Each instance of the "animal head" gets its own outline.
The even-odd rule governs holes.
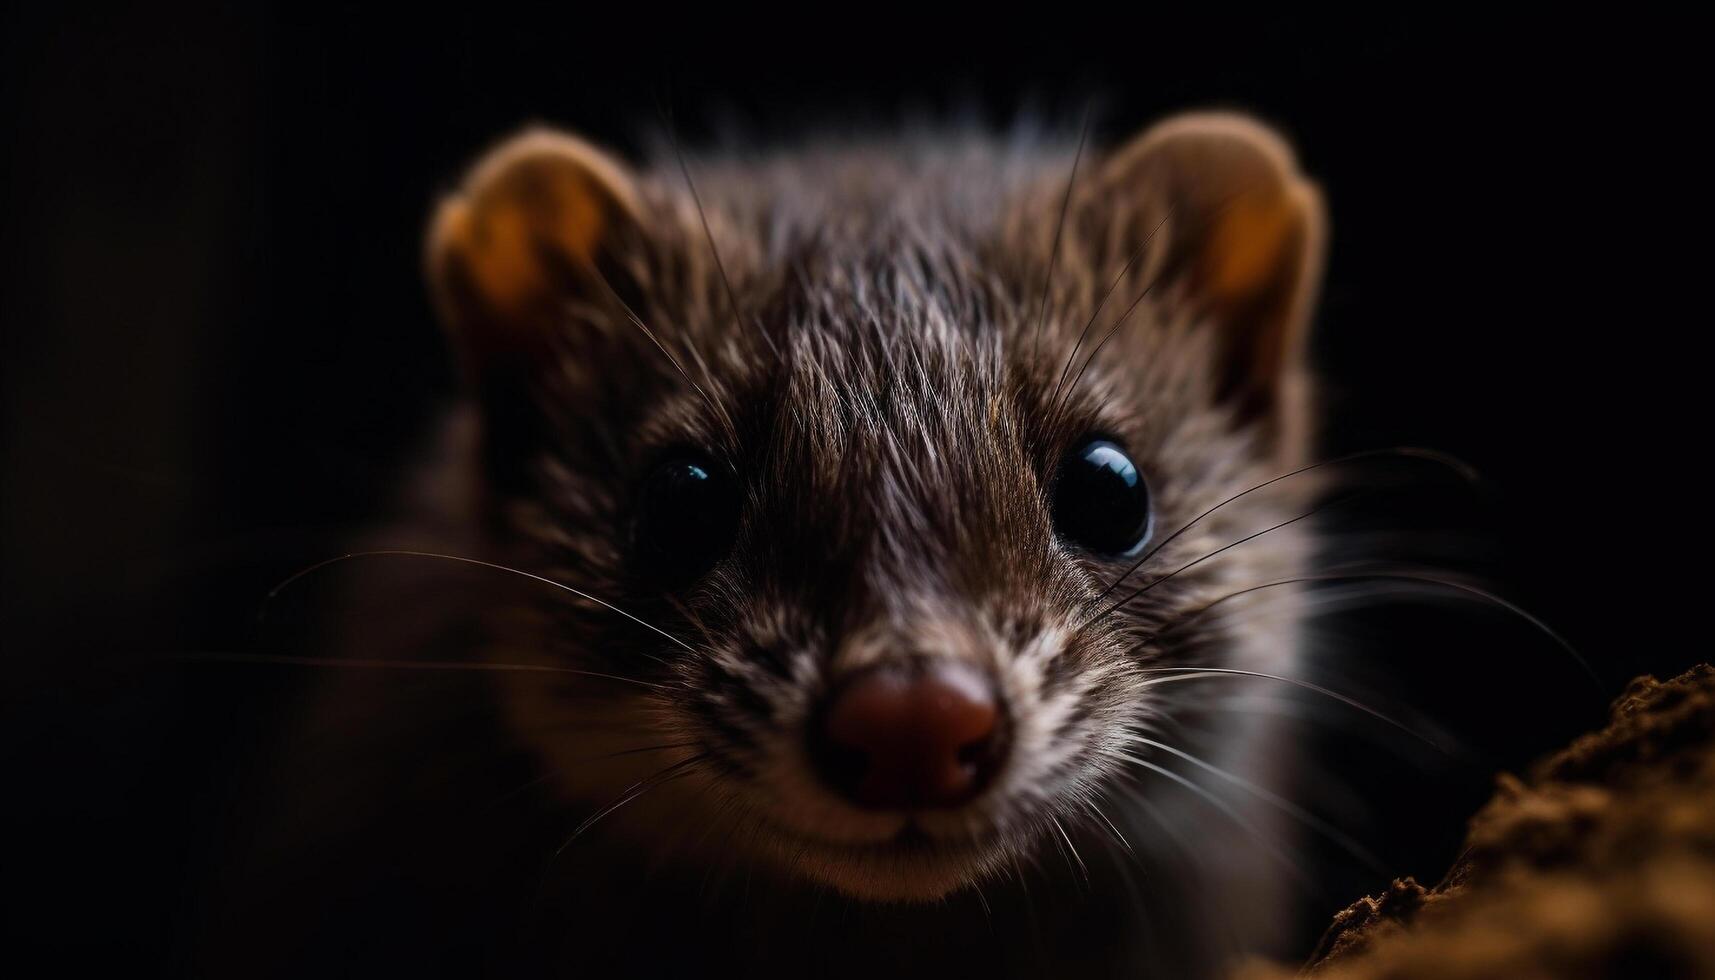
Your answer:
[[[438,208],[427,246],[431,283],[482,418],[483,475],[497,555],[574,589],[492,615],[494,656],[568,667],[565,685],[522,676],[505,688],[510,717],[568,798],[591,810],[649,796],[622,825],[646,842],[784,868],[863,898],[929,900],[981,879],[1072,823],[1088,821],[1140,752],[1135,738],[1173,716],[1162,664],[1271,664],[1291,655],[1290,618],[1205,621],[1196,614],[1223,594],[1293,573],[1307,545],[1295,526],[1165,577],[1240,536],[1291,519],[1301,501],[1257,493],[1205,511],[1301,463],[1309,436],[1305,333],[1320,268],[1324,224],[1318,196],[1277,136],[1243,117],[1195,114],[1170,120],[1105,154],[1061,144],[965,138],[826,146],[793,154],[632,168],[571,135],[531,131],[496,148]]]

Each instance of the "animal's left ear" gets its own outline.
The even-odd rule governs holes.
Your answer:
[[[1192,113],[1165,120],[1124,146],[1109,160],[1103,175],[1107,190],[1140,204],[1132,234],[1160,233],[1152,248],[1165,282],[1176,284],[1222,330],[1223,362],[1222,395],[1234,399],[1244,417],[1295,410],[1298,401],[1307,328],[1322,270],[1326,223],[1320,193],[1299,171],[1289,147],[1275,132],[1248,117],[1223,113]]]
[[[624,402],[639,384],[636,330],[616,329],[625,296],[635,305],[643,285],[637,274],[650,247],[637,188],[625,165],[575,136],[537,128],[514,137],[489,152],[437,207],[426,245],[429,283],[466,381],[482,411],[484,439],[497,481],[517,480],[520,461],[530,458],[549,420],[537,388],[552,384],[559,402],[576,397],[579,411],[588,414]]]
[[[642,236],[637,193],[624,166],[586,142],[567,134],[537,129],[514,137],[489,153],[467,176],[461,189],[440,201],[428,238],[427,259],[430,285],[468,374],[480,383],[509,366],[529,369],[553,340],[574,340],[592,326],[578,311],[604,306],[603,282],[624,289],[614,257],[636,247]]]

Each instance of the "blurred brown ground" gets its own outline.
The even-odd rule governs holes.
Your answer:
[[[1494,798],[1472,819],[1464,852],[1443,881],[1429,888],[1407,877],[1340,912],[1302,974],[1325,980],[1384,978],[1715,978],[1715,669],[1705,663],[1668,682],[1640,676],[1614,704],[1608,726],[1538,763],[1524,778],[1503,775]],[[1240,972],[1241,980],[1270,980],[1295,975],[1289,968],[1255,963]]]

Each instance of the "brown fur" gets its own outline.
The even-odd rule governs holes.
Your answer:
[[[483,655],[498,663],[572,667],[616,678],[497,674],[508,728],[535,756],[570,820],[628,801],[593,830],[612,865],[771,880],[790,892],[808,881],[866,901],[913,902],[1015,888],[1043,848],[1076,848],[1080,860],[1164,870],[1157,904],[1191,921],[1175,942],[1191,951],[1213,944],[1197,909],[1218,905],[1247,931],[1244,946],[1267,941],[1278,875],[1195,797],[1137,767],[1140,733],[1164,739],[1188,718],[1152,666],[1189,664],[1282,671],[1296,650],[1291,596],[1237,601],[1162,638],[1157,631],[1231,591],[1299,572],[1308,550],[1303,525],[1291,525],[1185,572],[1092,622],[1093,600],[1130,562],[1091,556],[1056,538],[1047,504],[1059,459],[1092,433],[1119,440],[1146,474],[1156,510],[1153,546],[1209,508],[1306,461],[1310,425],[1303,338],[1320,266],[1322,219],[1316,195],[1276,136],[1236,116],[1184,116],[1106,155],[1071,146],[971,138],[829,146],[757,159],[696,160],[687,179],[673,159],[635,173],[581,141],[537,131],[497,149],[441,207],[430,237],[430,274],[479,409],[472,450],[442,471],[479,490],[440,547],[531,571],[613,604],[671,635],[676,643],[590,600],[525,584],[470,604]],[[1016,748],[997,782],[966,808],[916,816],[916,844],[896,844],[907,816],[854,810],[825,788],[809,766],[804,731],[816,698],[846,672],[877,660],[964,657],[994,673],[1014,723]],[[691,446],[732,470],[744,494],[737,544],[709,575],[676,594],[649,587],[628,560],[632,492],[654,461]],[[1116,597],[1304,509],[1303,481],[1246,497],[1199,522],[1130,577]],[[1266,782],[1280,755],[1256,724],[1204,719],[1222,730],[1209,762]],[[1192,865],[1170,857],[1174,833],[1193,833],[1210,850]],[[916,928],[953,914],[925,904],[897,912]],[[1085,954],[1117,970],[1137,938]],[[1114,851],[1110,829],[1137,852]]]

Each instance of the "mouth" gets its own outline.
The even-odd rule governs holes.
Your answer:
[[[779,853],[794,870],[852,897],[874,901],[920,902],[936,900],[970,885],[1000,864],[1004,855],[998,834],[950,837],[933,834],[914,818],[906,817],[896,832],[872,840],[844,841],[806,834],[771,823],[770,830],[777,835]]]

